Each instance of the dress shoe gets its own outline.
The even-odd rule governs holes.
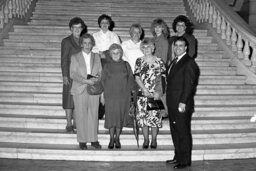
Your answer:
[[[172,168],[177,169],[182,169],[187,167],[189,165],[181,164],[177,164]]]
[[[74,133],[73,127],[72,126],[68,126],[67,124],[66,128],[66,132],[69,133]]]
[[[156,149],[157,147],[157,141],[155,140],[154,139],[151,143],[150,147],[152,148],[150,149]]]
[[[108,144],[108,149],[113,149],[114,147],[114,139],[110,139],[109,146]]]
[[[81,150],[86,150],[87,148],[87,147],[86,143],[79,143],[79,146]]]
[[[175,159],[171,159],[173,160],[167,160],[166,163],[173,164],[178,164],[177,160]]]
[[[143,147],[143,149],[147,149],[149,146],[149,140],[144,140]]]
[[[93,147],[96,149],[101,149],[101,146],[97,140],[96,142],[92,142],[91,145]]]
[[[120,149],[121,148],[121,144],[119,139],[116,139],[115,142],[115,147],[116,149]]]

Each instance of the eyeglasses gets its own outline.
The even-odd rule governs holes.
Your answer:
[[[148,49],[153,47],[150,45],[144,45],[140,48],[144,49]]]

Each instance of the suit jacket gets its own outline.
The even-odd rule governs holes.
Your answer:
[[[70,76],[70,70],[69,72],[70,67],[71,57],[72,55],[81,51],[81,47],[76,43],[73,37],[73,35],[70,35],[62,40],[61,45],[61,64],[62,74],[63,78],[65,76],[69,78]]]
[[[192,58],[187,54],[184,55],[171,69],[170,73],[167,76],[167,84],[166,97],[167,105],[169,108],[173,108],[178,109],[178,105],[180,102],[186,104],[186,110],[190,110],[194,106],[194,102],[193,98],[195,94],[197,83],[198,83],[199,69],[196,63],[193,58]]]
[[[73,78],[73,82],[71,90],[71,94],[74,95],[80,94],[84,92],[87,86],[87,84],[85,84],[85,80],[87,80],[87,71],[86,66],[82,52],[81,50],[79,53],[72,55],[71,59],[70,72],[70,76],[72,80]],[[95,53],[91,52],[91,61],[90,59],[91,67],[91,71],[92,69],[91,75],[92,75],[96,76],[97,74],[100,78],[101,74],[101,71],[102,69],[99,55]]]

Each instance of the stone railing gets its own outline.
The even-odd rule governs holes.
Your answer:
[[[9,20],[13,19],[14,18],[24,18],[33,0],[2,0],[0,3],[0,29],[3,29],[5,24],[9,22]]]
[[[249,28],[248,24],[244,21],[233,11],[230,8],[223,0],[187,0],[190,9],[196,19],[198,23],[209,23],[216,31],[221,37],[225,41],[226,45],[230,46],[232,50],[236,55],[241,62],[254,73],[256,73],[256,37],[254,32]]]

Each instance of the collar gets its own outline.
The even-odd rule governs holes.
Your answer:
[[[186,52],[184,52],[184,53],[177,57],[177,59],[178,57],[177,62],[184,56],[185,56]]]
[[[89,56],[90,57],[91,56],[91,52],[88,54],[83,51],[82,52],[82,53],[84,57],[88,57]]]

